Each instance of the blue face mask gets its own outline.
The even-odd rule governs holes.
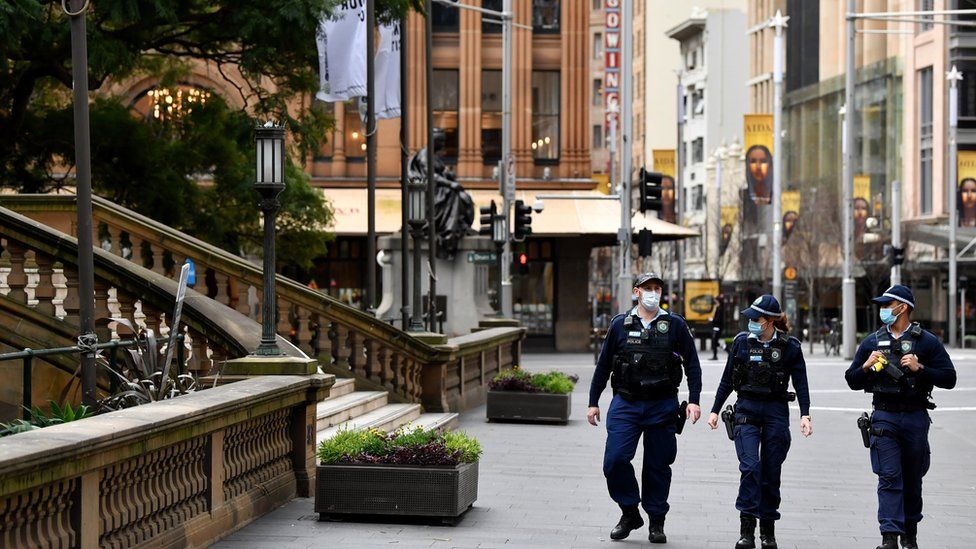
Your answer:
[[[893,314],[893,308],[883,308],[879,310],[879,316],[882,323],[886,325],[890,325],[894,323],[899,315]]]
[[[750,320],[748,323],[748,331],[752,334],[757,336],[761,335],[762,331],[763,331],[763,327],[761,323],[756,321]]]

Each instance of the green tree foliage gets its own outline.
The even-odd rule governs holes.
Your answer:
[[[92,92],[91,121],[93,188],[100,195],[239,254],[260,251],[260,229],[254,181],[252,117],[285,122],[294,158],[306,158],[320,148],[333,120],[323,108],[298,108],[318,87],[315,33],[321,14],[330,13],[341,0],[99,0],[87,11],[89,88]],[[62,172],[73,169],[74,150],[71,100],[70,25],[59,0],[6,0],[0,4],[0,185],[23,192],[45,192],[67,183]],[[213,99],[182,119],[162,123],[136,116],[122,98],[109,95],[106,84],[151,77],[165,87],[183,82],[194,63],[205,62],[215,71],[213,77],[234,91],[235,96]],[[321,195],[312,189],[299,166],[288,165],[279,221],[279,259],[303,268],[324,251],[331,212]],[[420,0],[381,0],[376,3],[379,21],[400,18],[408,9],[421,9]],[[248,105],[248,111],[231,107],[231,103]]]

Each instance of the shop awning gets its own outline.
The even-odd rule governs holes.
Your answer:
[[[945,248],[949,246],[949,233],[948,226],[944,224],[938,225],[916,224],[910,224],[906,226],[906,232],[908,240]],[[967,247],[976,237],[976,228],[966,227],[957,227],[956,232],[956,245],[958,250],[961,251]],[[969,251],[973,252],[973,247],[969,247]]]
[[[545,199],[543,213],[533,213],[532,226],[534,236],[616,235],[619,227],[620,205],[616,200],[589,200]],[[329,229],[339,235],[365,235],[367,231],[367,189],[320,189],[331,203],[334,213],[334,223]],[[376,194],[376,233],[388,234],[400,231],[400,189],[377,189]],[[698,231],[661,220],[651,214],[636,213],[632,219],[632,230],[649,229],[659,241],[698,237]],[[475,203],[475,218],[474,229],[478,227],[478,207],[488,205],[492,199],[500,204],[500,197],[497,192],[485,190],[468,191]],[[531,206],[536,200],[536,195],[551,194],[551,191],[529,191],[517,191],[515,196]],[[594,191],[574,191],[558,194],[581,196],[606,196]]]

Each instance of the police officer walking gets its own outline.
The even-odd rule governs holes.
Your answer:
[[[904,285],[894,285],[872,301],[880,305],[880,319],[884,326],[862,341],[845,376],[850,389],[873,393],[873,415],[864,424],[873,472],[878,475],[878,518],[883,542],[877,549],[897,549],[899,534],[904,548],[917,549],[917,526],[922,517],[922,479],[929,467],[930,450],[928,440],[930,421],[928,410],[936,408],[930,398],[933,387],[952,389],[956,383],[956,372],[948,354],[939,339],[909,319],[916,305],[911,290]]]
[[[622,508],[622,516],[609,537],[619,541],[644,524],[638,508],[641,503],[649,519],[649,540],[653,543],[667,543],[663,522],[669,509],[668,498],[671,480],[671,467],[677,452],[676,434],[687,416],[695,423],[700,416],[701,369],[693,338],[684,319],[659,307],[664,283],[658,275],[649,273],[637,277],[632,291],[639,304],[627,313],[618,315],[612,320],[599,357],[590,390],[587,419],[595,427],[600,417],[599,399],[610,377],[614,395],[606,416],[607,436],[603,468],[611,498]],[[632,463],[642,434],[644,447],[643,470],[640,491]],[[688,376],[689,404],[682,409],[677,398],[683,372]]]
[[[723,417],[730,436],[734,441],[741,475],[738,495],[735,506],[740,513],[740,536],[735,549],[754,549],[757,518],[760,526],[761,544],[762,549],[776,549],[775,522],[779,517],[781,470],[791,444],[788,401],[798,400],[801,414],[800,431],[806,438],[813,433],[809,412],[810,402],[805,363],[799,340],[788,335],[790,324],[773,295],[763,295],[740,313],[749,320],[748,331],[738,334],[733,341],[708,422],[713,430],[717,428],[720,410],[733,389],[738,393],[734,408],[728,407]],[[790,380],[796,393],[789,392]]]

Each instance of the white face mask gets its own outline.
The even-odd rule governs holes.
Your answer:
[[[641,294],[640,299],[642,305],[647,309],[652,310],[658,307],[660,302],[660,293],[652,291],[645,290],[641,290]]]

